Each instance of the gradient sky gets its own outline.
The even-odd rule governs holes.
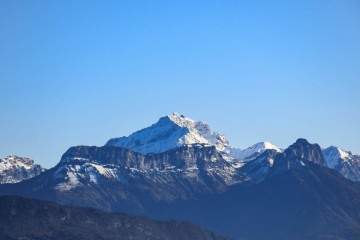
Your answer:
[[[110,138],[126,135],[156,122],[158,118],[176,111],[191,118],[208,122],[214,130],[225,134],[233,146],[244,148],[257,142],[267,140],[280,147],[286,147],[301,136],[324,147],[335,145],[360,154],[360,4],[359,0],[245,1],[238,0],[170,1],[30,1],[2,0],[0,7],[0,158],[12,153],[32,158],[46,167],[53,167],[69,147],[75,145],[103,145]]]

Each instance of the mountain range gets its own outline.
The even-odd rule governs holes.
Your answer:
[[[119,211],[144,215],[158,219],[182,219],[197,223],[223,235],[230,235],[239,239],[360,239],[360,188],[358,183],[360,174],[360,156],[336,147],[322,148],[317,144],[311,144],[305,139],[300,139],[282,151],[277,147],[268,142],[258,143],[244,150],[230,146],[224,135],[211,130],[208,124],[195,121],[182,115],[176,113],[162,118],[156,123],[127,137],[112,138],[103,147],[87,146],[71,147],[63,156],[56,166],[30,179],[18,183],[0,185],[0,195],[14,195],[51,201],[73,206],[92,207],[108,211]]]

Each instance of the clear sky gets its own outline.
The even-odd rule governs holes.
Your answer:
[[[46,167],[51,167],[57,163],[64,152],[72,145],[103,145],[110,138],[126,135],[156,122],[158,118],[176,111],[193,119],[208,122],[214,130],[225,134],[233,146],[244,148],[257,142],[267,140],[280,147],[286,147],[301,136],[324,147],[335,145],[360,154],[360,2],[356,0],[309,0],[293,1],[243,0],[135,1],[98,1],[2,0],[0,7],[0,158],[12,153],[32,158]]]

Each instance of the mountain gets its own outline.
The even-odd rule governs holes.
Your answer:
[[[14,184],[0,184],[0,195],[19,195],[24,197],[55,201],[63,204],[97,208],[108,211],[119,211],[144,215],[158,219],[181,219],[191,221],[223,234],[233,236],[239,239],[259,240],[306,239],[314,240],[327,239],[360,239],[360,185],[341,176],[349,172],[342,171],[351,157],[356,160],[350,152],[343,153],[336,149],[322,150],[318,144],[311,144],[305,139],[300,139],[282,151],[268,142],[259,143],[245,150],[235,149],[229,146],[228,142],[223,135],[212,131],[207,124],[194,121],[178,114],[174,114],[162,118],[154,125],[125,137],[111,140],[103,147],[78,146],[69,148],[56,166],[28,180]]]
[[[7,240],[23,239],[32,240],[46,240],[50,239],[55,240],[69,239],[88,240],[111,240],[115,239],[122,240],[186,240],[190,239],[205,240],[225,240],[225,238],[216,235],[196,225],[190,223],[178,221],[157,221],[151,220],[145,217],[136,216],[120,213],[108,213],[93,209],[70,207],[48,202],[11,196],[0,197],[0,205],[2,206],[0,210],[0,239]]]
[[[160,153],[181,146],[195,144],[199,144],[215,146],[218,151],[225,151],[228,147],[228,141],[223,134],[212,131],[207,123],[202,122],[198,122],[177,113],[173,113],[173,114],[163,117],[156,123],[149,127],[136,132],[127,137],[113,138],[108,141],[105,146],[113,146],[131,149],[132,150],[143,154],[152,153]]]
[[[231,154],[229,154],[235,158],[235,159],[243,161],[249,161],[253,160],[262,154],[264,151],[269,150],[274,150],[277,152],[281,152],[281,150],[280,149],[269,142],[259,142],[243,150],[239,151],[234,151],[230,150]]]
[[[39,165],[34,163],[32,159],[11,155],[3,159],[0,159],[0,184],[9,183],[16,183],[35,177],[46,170]]]
[[[204,196],[200,201],[181,202],[176,205],[166,209],[166,218],[173,216],[200,224],[216,232],[225,233],[238,239],[257,240],[326,240],[355,240],[360,239],[360,189],[358,185],[346,179],[336,172],[332,170],[309,161],[305,166],[291,168],[287,171],[276,175],[270,175],[258,184],[249,186],[237,185],[221,195]]]
[[[259,156],[253,160],[247,162],[239,168],[238,167],[238,171],[244,174],[248,179],[248,181],[252,182],[259,183],[264,180],[267,176],[270,170],[273,166],[275,158],[281,153],[276,150],[272,149],[267,149],[269,150],[266,150]]]
[[[343,149],[336,147],[332,146],[323,150],[323,154],[328,167],[334,169],[350,180],[359,182],[360,180],[360,155],[353,154],[349,151],[344,151]]]
[[[304,139],[299,139],[282,153],[267,149],[258,159],[245,163],[244,168],[256,162],[260,169],[268,168],[265,178],[261,173],[263,179],[256,184],[237,184],[222,194],[206,195],[198,200],[176,202],[175,206],[169,207],[162,213],[164,218],[175,216],[198,223],[220,233],[226,233],[239,239],[260,240],[266,239],[271,240],[320,240],[324,239],[337,240],[351,240],[360,239],[360,189],[357,184],[346,179],[337,172],[326,167],[319,145],[309,143]]]
[[[294,168],[304,167],[308,162],[312,162],[321,166],[326,166],[325,160],[322,154],[322,150],[318,144],[311,144],[305,139],[299,138],[295,143],[290,146],[281,154],[276,157],[270,173],[272,175],[276,175],[287,171]]]
[[[225,192],[231,186],[246,180],[246,175],[238,171],[212,146],[193,145],[180,147],[162,153],[143,155],[124,148],[107,146],[101,147],[94,147],[80,146],[70,148],[63,156],[60,162],[53,168],[34,178],[17,185],[5,185],[0,188],[0,195],[18,194],[23,196],[55,201],[60,203],[94,207],[106,210],[142,213],[152,205],[172,202],[182,199],[196,199],[199,195]]]
[[[193,120],[177,113],[173,113],[173,114],[160,118],[158,122],[149,127],[133,133],[127,137],[114,138],[109,140],[104,146],[110,146],[126,148],[143,154],[164,152],[174,148],[187,145],[200,144],[206,146],[215,146],[217,150],[223,154],[224,158],[230,161],[234,159],[243,161],[247,161],[253,159],[258,156],[267,149],[273,149],[280,152],[280,149],[268,142],[260,142],[244,150],[230,146],[228,141],[223,134],[213,131],[207,123]]]
[[[360,239],[360,188],[357,184],[346,179],[333,169],[328,168],[319,145],[310,143],[304,139],[299,139],[281,153],[275,150],[267,150],[251,161],[245,162],[242,167],[234,168],[214,146],[196,144],[183,146],[160,153],[144,155],[121,147],[94,147],[80,146],[70,148],[63,156],[59,164],[36,177],[16,184],[0,184],[0,195],[20,195],[26,197],[50,200],[65,204],[98,208],[109,211],[119,211],[141,214],[158,219],[180,219],[193,222],[219,233],[242,239],[256,240],[307,239],[313,240],[328,239]]]

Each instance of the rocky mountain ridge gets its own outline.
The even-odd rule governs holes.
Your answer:
[[[8,155],[10,156],[3,158],[5,159],[0,159],[0,184],[11,183],[17,183],[34,177],[40,174],[46,170],[39,165],[35,164],[34,160],[29,158],[21,157],[14,155]]]
[[[337,171],[343,175],[345,177],[350,180],[359,182],[360,180],[360,155],[353,154],[352,152],[348,151],[346,151],[338,147],[331,146],[323,150],[323,155],[328,167]]]
[[[246,149],[242,150],[238,148],[230,146],[228,141],[223,134],[213,131],[207,123],[193,120],[177,113],[173,113],[173,114],[160,118],[158,122],[148,127],[133,133],[127,137],[114,138],[109,140],[104,146],[110,146],[126,148],[143,154],[164,152],[174,148],[187,145],[200,144],[206,146],[215,146],[217,150],[223,154],[225,158],[231,161],[232,159],[241,160],[249,160],[254,158],[267,149],[274,149],[280,152],[280,149],[268,142],[260,142]]]

